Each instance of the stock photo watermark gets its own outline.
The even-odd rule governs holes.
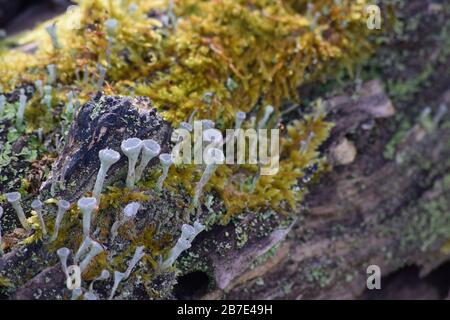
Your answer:
[[[279,169],[280,147],[280,134],[278,129],[227,129],[225,136],[219,130],[212,128],[205,129],[201,121],[194,121],[193,127],[175,129],[172,136],[172,141],[177,143],[172,150],[172,154],[175,164],[194,164],[198,165],[205,164],[225,164],[229,165],[238,164],[248,164],[260,166],[260,175],[276,175]],[[219,157],[210,151],[219,149],[222,153],[224,157]]]
[[[377,265],[371,265],[367,267],[366,274],[370,275],[367,279],[366,283],[367,289],[372,290],[380,290],[381,288],[381,268]]]
[[[380,30],[382,26],[382,22],[381,9],[378,5],[369,5],[365,7],[365,13],[368,15],[366,23],[369,30]]]

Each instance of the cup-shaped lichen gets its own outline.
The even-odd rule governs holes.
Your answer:
[[[110,272],[108,270],[104,269],[99,276],[92,281],[89,286],[89,292],[93,292],[94,290],[94,283],[97,281],[102,281],[106,280],[110,278]]]
[[[44,85],[44,96],[42,102],[43,103],[47,106],[47,110],[50,111],[52,107],[52,88],[50,85],[46,85],[45,87]]]
[[[74,263],[77,264],[80,259],[87,253],[93,242],[91,238],[89,237],[84,237],[84,238],[80,246],[75,255],[74,259]]]
[[[103,247],[97,242],[93,241],[90,250],[86,256],[80,264],[80,271],[83,272],[89,265],[95,257],[99,254],[104,251]]]
[[[111,293],[109,297],[109,300],[112,300],[119,285],[122,280],[126,278],[126,274],[122,272],[116,271],[114,273],[114,283],[112,288]]]
[[[45,85],[43,89],[44,91],[44,95],[50,95],[51,97],[53,89],[51,85]]]
[[[6,97],[4,95],[0,95],[0,115],[2,115],[4,111],[4,109],[6,102]]]
[[[170,250],[168,258],[162,262],[161,268],[164,270],[171,266],[176,260],[182,252],[190,248],[193,241],[197,235],[205,229],[205,226],[198,221],[194,221],[194,226],[187,224],[183,224],[181,230],[181,234],[175,246]]]
[[[136,178],[136,174],[135,169],[138,158],[142,148],[142,140],[138,138],[129,138],[131,139],[124,140],[121,144],[121,149],[123,153],[127,156],[128,160],[128,172],[126,180],[126,187],[133,190]]]
[[[129,263],[127,269],[125,273],[125,278],[128,278],[131,274],[132,271],[137,264],[142,258],[145,255],[144,250],[145,247],[143,246],[138,246],[137,248],[136,246],[135,252],[132,259]]]
[[[235,128],[236,130],[241,128],[243,121],[245,121],[246,117],[246,113],[241,111],[237,111],[239,112],[236,112],[235,121]]]
[[[176,260],[182,252],[190,248],[192,243],[188,240],[180,237],[177,242],[176,244],[171,250],[169,254],[169,257],[162,263],[161,268],[162,270],[169,268]]]
[[[74,97],[73,91],[71,91],[66,95],[68,100],[68,101],[66,105],[66,113],[71,114],[73,113],[74,105],[73,99]]]
[[[57,239],[62,220],[64,216],[64,215],[70,208],[70,204],[68,201],[64,200],[59,200],[58,203],[58,209],[56,219],[55,221],[53,234],[50,240],[50,242],[54,241]]]
[[[136,169],[136,181],[139,181],[142,177],[142,175],[149,162],[160,153],[161,149],[160,144],[155,141],[156,140],[151,139],[147,139],[142,141],[142,151],[141,160],[139,165]]]
[[[223,164],[225,160],[225,155],[224,157],[223,151],[217,148],[210,148],[206,150],[205,156],[206,168],[200,180],[197,184],[195,189],[195,193],[193,201],[194,207],[198,206],[199,199],[202,193],[203,188],[209,180],[219,164]]]
[[[23,89],[20,90],[19,103],[19,107],[16,120],[17,126],[21,126],[23,123],[24,119],[24,115],[27,102],[27,97],[25,94],[25,90]]]
[[[118,21],[115,19],[107,19],[105,23],[107,34],[108,45],[106,51],[106,60],[108,65],[110,64],[113,44],[115,40],[118,25]]]
[[[97,67],[99,75],[98,81],[97,84],[97,91],[101,91],[102,90],[106,75],[107,69],[107,68],[99,64]]]
[[[48,76],[48,84],[52,85],[53,84],[56,82],[57,75],[57,71],[56,66],[55,64],[51,64],[47,66]]]
[[[43,82],[44,81],[40,80],[41,79],[35,81],[35,87],[38,91],[40,96],[43,96],[44,95]]]
[[[193,237],[194,238],[201,232],[206,229],[205,225],[201,224],[198,220],[196,221],[195,221],[193,226],[194,226],[195,233]]]
[[[182,227],[182,231],[181,238],[183,238],[191,242],[192,240],[195,236],[196,235],[196,231],[194,227],[188,224],[183,224]]]
[[[107,20],[106,20],[105,24],[108,37],[112,38],[116,36],[115,35],[117,30],[118,25],[118,21],[115,19],[109,19]]]
[[[57,250],[57,254],[60,260],[63,272],[67,275],[67,263],[68,257],[70,253],[70,249],[66,248],[67,247],[62,247]]]
[[[59,41],[59,39],[57,33],[57,27],[55,23],[45,28],[50,37],[52,42],[53,48],[56,50],[61,48]]]
[[[47,232],[44,219],[43,218],[43,214],[42,210],[43,206],[42,202],[38,199],[34,199],[31,204],[31,208],[35,211],[38,217],[41,230],[42,233],[45,237],[47,234]]]
[[[170,166],[174,163],[174,158],[172,154],[162,153],[164,154],[160,154],[159,158],[162,166],[162,173],[157,182],[157,187],[156,185],[157,190],[161,190],[164,182],[167,177],[169,170]]]
[[[28,222],[22,207],[20,203],[21,198],[21,194],[18,192],[10,192],[12,193],[7,193],[6,196],[7,201],[11,204],[14,209],[15,210],[21,224],[24,229],[29,230],[31,229],[30,225]]]
[[[123,211],[123,215],[114,223],[111,229],[111,242],[114,241],[117,235],[119,227],[128,222],[132,220],[136,215],[140,207],[140,204],[136,202],[131,202],[133,203],[130,203],[125,207]]]
[[[312,140],[315,136],[314,132],[310,132],[310,134],[308,136],[307,140],[304,140],[300,142],[300,153],[304,154],[307,151]]]
[[[260,129],[265,128],[271,116],[274,111],[274,107],[271,105],[266,106],[266,107],[264,111],[264,115],[263,116],[258,123],[258,128]]]
[[[78,206],[83,215],[83,233],[84,237],[89,237],[90,235],[90,229],[92,212],[97,208],[97,200],[93,197],[84,197],[80,199],[79,199],[77,203]]]
[[[124,273],[116,271],[114,273],[114,282],[112,290],[109,299],[110,301],[114,296],[116,291],[121,281],[128,278],[130,275],[133,269],[136,265],[142,258],[145,255],[144,250],[144,246],[140,246],[136,248],[134,255],[132,259],[129,263],[127,269]]]
[[[105,179],[107,175],[107,172],[112,165],[117,162],[120,158],[120,154],[114,150],[108,149],[104,149],[99,152],[100,166],[93,191],[93,196],[99,201]]]

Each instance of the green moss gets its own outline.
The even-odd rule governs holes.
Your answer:
[[[419,203],[417,207],[409,210],[415,213],[412,217],[410,223],[403,229],[400,247],[403,249],[409,248],[411,244],[420,243],[420,250],[425,251],[429,250],[436,245],[436,240],[450,238],[450,218],[448,217],[449,207],[445,195],[450,189],[446,181],[450,178],[446,177],[435,185],[436,191],[441,193],[442,196]]]
[[[0,288],[4,287],[9,288],[10,288],[14,285],[12,283],[8,278],[0,276]]]
[[[305,276],[306,277],[306,281],[312,283],[317,284],[322,288],[326,287],[326,286],[332,282],[334,275],[328,271],[326,267],[319,265],[318,265],[307,272]]]
[[[404,140],[411,126],[407,121],[402,121],[399,128],[396,133],[392,136],[391,140],[386,144],[385,149],[383,154],[384,158],[388,160],[392,160],[395,158],[397,145]]]

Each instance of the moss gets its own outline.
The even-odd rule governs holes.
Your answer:
[[[0,288],[7,287],[5,288],[10,288],[14,285],[12,283],[8,278],[0,276]]]
[[[406,120],[402,121],[397,132],[393,135],[390,141],[386,144],[385,149],[383,154],[384,158],[388,160],[392,160],[395,158],[397,145],[403,141],[403,140],[406,136],[411,126]]]
[[[403,249],[409,248],[412,243],[420,243],[420,251],[426,251],[432,249],[436,244],[436,240],[450,238],[450,220],[448,216],[449,207],[445,195],[449,189],[446,183],[447,177],[435,184],[435,191],[439,196],[419,203],[416,208],[409,210],[417,214],[413,215],[409,225],[407,225],[402,232],[402,238],[399,246]]]

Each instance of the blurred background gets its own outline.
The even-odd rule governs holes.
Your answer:
[[[13,35],[27,29],[32,28],[38,23],[48,19],[65,11],[67,7],[73,3],[68,0],[0,0],[0,29],[3,29],[7,35]]]

